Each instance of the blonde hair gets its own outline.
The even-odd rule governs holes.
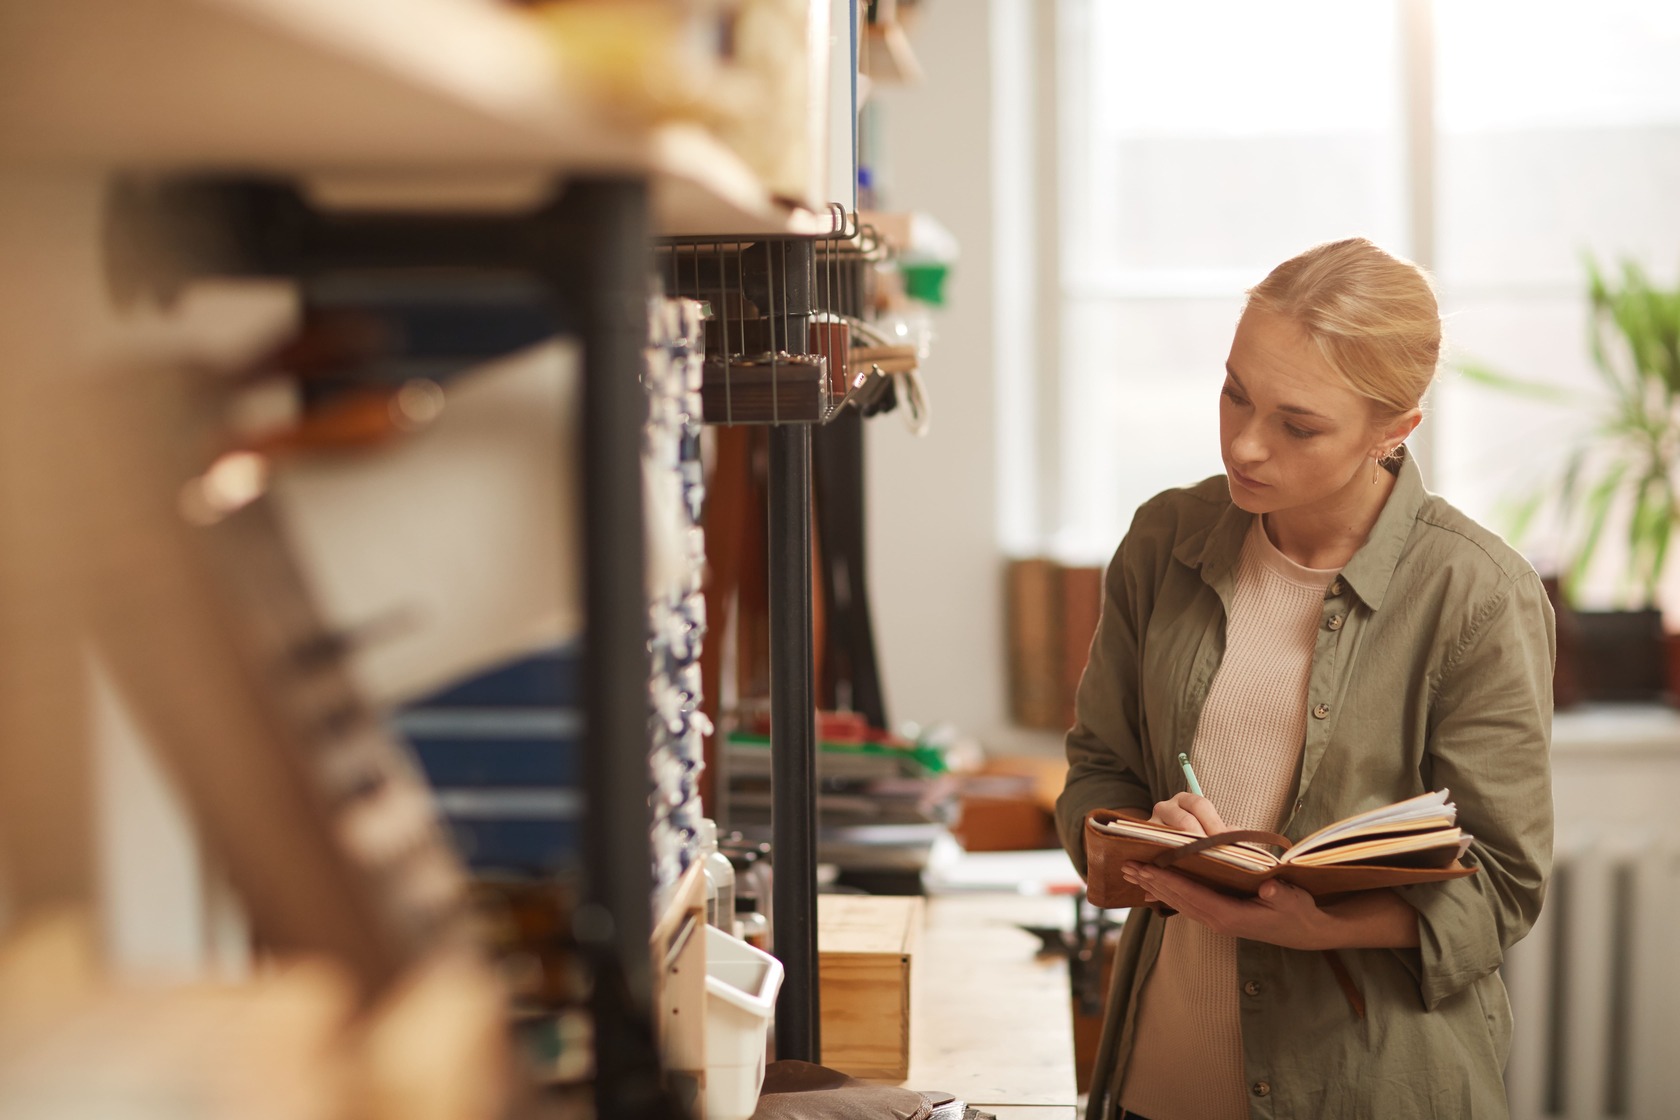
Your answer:
[[[1389,419],[1417,407],[1433,379],[1440,356],[1442,336],[1438,304],[1428,274],[1416,264],[1392,254],[1364,238],[1351,238],[1318,245],[1280,264],[1249,292],[1245,307],[1255,307],[1287,317],[1303,329],[1329,363],[1354,391],[1372,401],[1380,419]]]

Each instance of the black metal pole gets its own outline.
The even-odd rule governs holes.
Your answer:
[[[645,631],[647,627],[641,451],[648,406],[639,375],[646,343],[646,277],[649,264],[646,189],[642,181],[574,181],[562,199],[560,208],[574,239],[564,265],[569,276],[554,277],[574,316],[585,359],[581,423],[585,630],[583,703],[588,747],[583,768],[585,794],[583,850],[585,877],[579,939],[619,945],[627,988],[636,1007],[649,1007],[652,989],[647,945],[651,932],[651,808],[649,804],[647,682],[651,671]]]
[[[776,1051],[779,1059],[821,1061],[817,975],[816,880],[816,743],[812,664],[811,495],[811,440],[808,426],[783,424],[770,429],[768,484],[769,592],[771,675],[771,735],[774,946],[786,972],[776,1009]]]
[[[647,189],[642,179],[573,181],[560,201],[556,216],[563,229],[563,251],[548,263],[547,274],[572,313],[585,358],[581,421],[585,620],[583,671],[585,724],[582,903],[573,914],[573,933],[595,967],[590,998],[595,1026],[595,1114],[632,1120],[674,1120],[684,1112],[664,1083],[653,1038],[651,949],[653,888],[649,754],[647,617],[641,447],[649,408],[640,376],[647,339],[647,279],[651,265]]]

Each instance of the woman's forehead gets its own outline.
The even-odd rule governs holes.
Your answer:
[[[1226,370],[1251,394],[1264,396],[1268,405],[1286,411],[1338,416],[1363,409],[1364,401],[1331,366],[1326,357],[1301,326],[1284,316],[1258,308],[1249,308],[1239,321]]]

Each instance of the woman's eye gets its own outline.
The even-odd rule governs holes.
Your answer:
[[[1229,385],[1222,387],[1222,395],[1228,398],[1238,405],[1245,405],[1250,402],[1234,388]]]
[[[1284,427],[1287,433],[1294,438],[1304,440],[1320,434],[1314,430],[1302,428],[1295,425],[1286,423]]]

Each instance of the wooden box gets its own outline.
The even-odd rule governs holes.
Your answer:
[[[923,921],[923,900],[919,897],[844,895],[818,895],[818,955],[821,1063],[860,1078],[900,1081],[908,1076],[910,1049],[911,973],[916,943]]]
[[[693,1115],[703,1115],[706,1064],[705,1012],[707,964],[706,953],[705,879],[698,862],[685,873],[655,925],[650,944],[656,1015],[654,1025],[658,1045],[671,1085]]]

